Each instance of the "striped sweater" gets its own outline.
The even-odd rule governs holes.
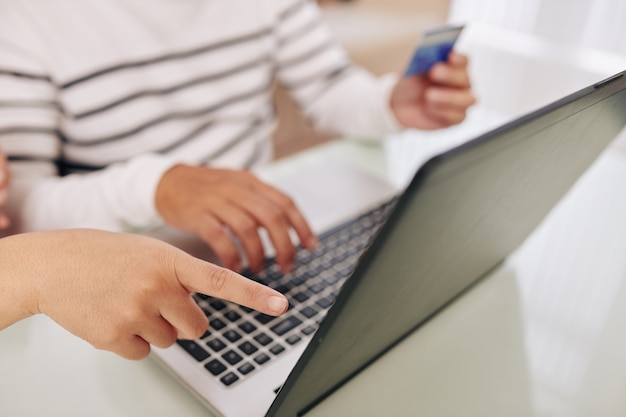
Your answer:
[[[154,192],[163,173],[177,162],[232,168],[251,168],[272,159],[271,135],[276,123],[271,94],[274,83],[283,84],[318,128],[343,135],[379,136],[398,127],[387,106],[394,79],[390,76],[378,79],[351,64],[343,50],[333,41],[314,2],[297,0],[0,0],[0,146],[9,156],[14,179],[8,209],[21,231],[76,227],[92,227],[120,231],[138,230],[161,222],[154,206]]]

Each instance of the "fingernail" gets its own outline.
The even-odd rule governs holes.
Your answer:
[[[284,297],[276,296],[270,296],[268,300],[268,306],[269,310],[276,314],[281,314],[287,309],[288,303],[287,305],[287,301]]]
[[[307,243],[307,247],[310,249],[314,249],[318,246],[319,242],[318,242],[317,238],[313,237],[309,239]]]

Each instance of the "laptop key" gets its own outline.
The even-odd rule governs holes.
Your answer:
[[[314,278],[318,276],[319,274],[319,270],[316,268],[309,270],[305,273],[308,278]]]
[[[340,279],[340,277],[336,274],[334,273],[324,278],[324,282],[328,285],[331,286],[337,283]]]
[[[282,272],[279,270],[275,268],[277,268],[275,264],[274,263],[270,269],[270,271],[267,275],[267,279],[268,278],[273,281],[278,280],[284,276]]]
[[[253,354],[258,351],[258,348],[253,344],[249,341],[244,341],[246,342],[241,343],[238,347],[243,353],[249,356]]]
[[[308,326],[303,329],[302,328],[302,333],[306,335],[310,335],[314,333],[316,330],[317,329],[313,326]]]
[[[312,307],[311,306],[307,306],[300,310],[300,313],[306,317],[309,318],[311,318],[317,315],[318,311]]]
[[[261,353],[254,358],[254,361],[260,365],[264,364],[265,363],[271,359],[269,356],[263,353]]]
[[[263,346],[265,346],[272,342],[274,340],[266,334],[264,333],[259,333],[258,335],[254,336],[254,340],[255,340],[260,344]]]
[[[237,369],[242,375],[246,375],[253,371],[255,368],[252,364],[248,363],[245,363],[238,368]]]
[[[222,355],[222,358],[231,365],[234,365],[244,359],[243,358],[243,357],[233,350],[228,351]]]
[[[282,345],[278,344],[276,344],[270,348],[270,352],[275,355],[278,355],[285,351],[285,349]]]
[[[288,286],[282,284],[277,286],[274,289],[282,294],[285,294],[289,292],[291,288]]]
[[[218,352],[222,350],[226,347],[226,344],[219,339],[216,338],[211,340],[207,342],[207,346],[209,346],[214,352]]]
[[[226,322],[225,324],[221,319],[217,318],[215,318],[209,322],[209,327],[215,330],[220,330],[226,326]]]
[[[223,372],[227,369],[227,367],[217,359],[213,359],[206,364],[205,367],[209,372],[215,376],[216,376]]]
[[[309,296],[304,292],[300,292],[293,295],[293,298],[297,301],[301,303],[309,299]]]
[[[249,334],[253,332],[258,328],[251,323],[247,321],[246,321],[242,323],[240,323],[238,327],[247,334]]]
[[[352,273],[353,269],[352,267],[344,267],[338,271],[338,275],[339,274],[341,278],[343,278],[347,277]]]
[[[216,311],[219,311],[225,308],[226,308],[226,304],[223,301],[219,300],[214,300],[209,303]]]
[[[308,277],[307,278],[303,271],[294,271],[293,275],[292,276],[289,280],[288,282],[290,286],[295,287],[296,287],[304,283]]]
[[[317,305],[325,309],[331,306],[333,303],[334,302],[329,299],[326,298],[322,298],[317,301],[316,302]]]
[[[303,322],[296,317],[292,316],[283,320],[271,327],[271,330],[279,336],[281,336],[288,332]]]
[[[324,286],[321,285],[316,283],[309,286],[309,291],[310,289],[313,293],[317,294],[323,291],[324,290]]]
[[[202,361],[210,356],[208,352],[193,340],[177,340],[177,344],[180,346],[198,361]]]
[[[223,336],[232,343],[233,343],[241,339],[243,337],[236,331],[231,329],[223,333]]]
[[[229,321],[234,322],[235,322],[241,318],[241,315],[234,311],[231,310],[225,313],[224,312],[224,317],[226,317]]]
[[[300,337],[296,335],[293,335],[286,339],[287,344],[294,345],[301,341],[301,339]]]
[[[239,380],[239,378],[235,373],[231,372],[229,372],[229,373],[223,376],[220,380],[224,385],[229,386],[231,385],[238,380]]]
[[[262,324],[266,324],[275,319],[277,317],[267,315],[262,313],[259,313],[254,316],[256,320],[260,322]]]

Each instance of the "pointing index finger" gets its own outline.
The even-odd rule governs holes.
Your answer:
[[[176,272],[179,282],[190,292],[197,292],[230,301],[253,309],[266,314],[275,316],[283,314],[288,309],[288,301],[284,295],[266,286],[246,278],[232,271],[189,256],[176,263]]]

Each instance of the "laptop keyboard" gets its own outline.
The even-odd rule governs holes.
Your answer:
[[[232,303],[201,294],[193,294],[194,299],[209,319],[209,328],[201,338],[194,340],[178,340],[177,344],[185,350],[202,367],[226,386],[230,386],[252,374],[261,367],[300,343],[308,342],[328,310],[332,305],[343,283],[352,272],[360,255],[371,242],[376,232],[398,199],[394,198],[362,215],[320,236],[318,247],[313,251],[298,248],[294,271],[284,275],[273,260],[269,260],[267,268],[261,274],[253,275],[244,271],[243,275],[269,286],[286,295],[290,303],[289,310],[280,317],[269,316]]]

